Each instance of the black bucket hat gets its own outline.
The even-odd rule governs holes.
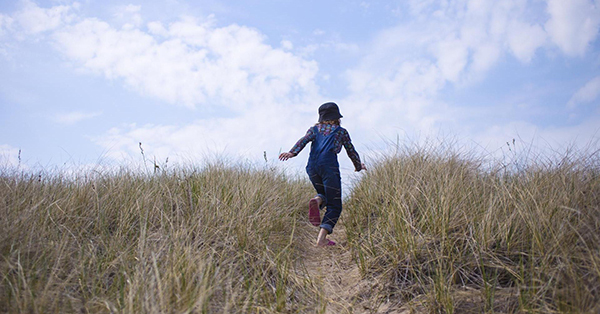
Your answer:
[[[336,103],[332,102],[327,102],[320,106],[318,112],[319,110],[319,118],[318,122],[329,121],[331,121],[336,120],[343,117],[339,112],[339,108]]]

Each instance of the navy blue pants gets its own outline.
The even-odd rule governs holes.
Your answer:
[[[342,212],[342,204],[341,179],[339,169],[339,165],[336,158],[335,160],[331,159],[323,161],[317,164],[309,164],[306,168],[307,173],[318,195],[322,200],[321,208],[326,206],[326,211],[321,223],[320,227],[325,229],[331,234]]]

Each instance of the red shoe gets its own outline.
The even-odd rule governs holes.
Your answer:
[[[312,225],[317,226],[319,226],[321,221],[320,215],[318,202],[316,198],[314,198],[309,201],[309,211],[308,213],[309,217],[309,221]]]

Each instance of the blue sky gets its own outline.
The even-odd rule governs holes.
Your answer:
[[[263,161],[263,151],[272,162],[281,151],[287,151],[317,119],[317,106],[330,100],[338,103],[356,148],[367,160],[389,147],[389,140],[416,141],[426,138],[446,138],[496,155],[514,137],[543,150],[547,146],[558,150],[574,143],[582,147],[597,139],[600,126],[600,45],[597,38],[600,25],[600,3],[596,0],[531,0],[277,1],[107,1],[25,0],[0,2],[0,162],[32,169],[39,167],[92,167],[140,162],[140,141],[147,157],[163,163],[168,156],[170,165],[199,162],[217,153],[258,163]],[[301,170],[307,158],[307,150],[285,166]],[[352,166],[342,152],[342,167],[349,173]]]

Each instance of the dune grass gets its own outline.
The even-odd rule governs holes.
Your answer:
[[[309,282],[292,271],[297,261],[295,231],[299,223],[298,213],[301,206],[298,201],[313,192],[307,182],[288,178],[274,169],[256,169],[250,166],[230,166],[214,163],[204,167],[147,175],[125,170],[112,173],[94,173],[74,178],[61,175],[30,174],[5,171],[0,177],[0,279],[0,312],[45,313],[209,313],[250,312],[254,313],[293,312],[315,307],[316,300]]]
[[[306,201],[314,192],[306,177],[290,178],[277,169],[215,162],[201,167],[173,169],[145,175],[131,170],[92,172],[80,175],[45,174],[0,169],[0,312],[29,313],[323,313],[328,308],[322,290],[306,271],[306,246],[312,244],[314,228],[306,222]],[[357,294],[347,296],[356,313],[373,313],[394,309],[418,313],[600,313],[600,160],[598,152],[569,152],[557,159],[515,155],[494,164],[472,154],[453,150],[447,146],[405,146],[368,164],[369,170],[347,195],[341,220],[356,264],[363,276]]]
[[[598,152],[576,154],[571,151],[556,159],[545,159],[539,156],[515,155],[507,161],[491,164],[470,154],[432,146],[407,147],[382,157],[370,170],[354,189],[346,206],[345,215],[348,239],[365,279],[377,283],[371,288],[370,297],[383,302],[396,302],[418,312],[441,313],[522,313],[600,313],[600,160]]]

